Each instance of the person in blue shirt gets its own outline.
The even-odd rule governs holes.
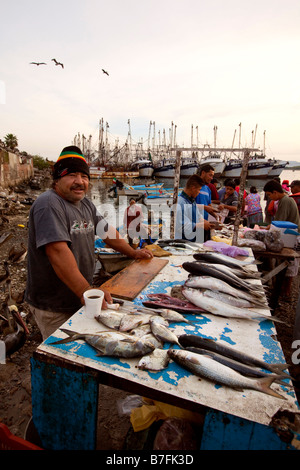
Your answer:
[[[189,177],[183,190],[179,196],[176,209],[175,236],[176,239],[183,239],[191,241],[195,241],[200,243],[204,242],[212,226],[208,221],[204,219],[197,205],[195,200],[204,184],[199,175],[196,174]]]
[[[198,174],[204,183],[196,199],[196,203],[204,206],[204,216],[205,220],[208,220],[208,214],[210,214],[216,218],[217,216],[215,212],[211,206],[212,199],[211,194],[211,190],[208,185],[214,177],[214,169],[211,165],[207,164],[198,169]]]

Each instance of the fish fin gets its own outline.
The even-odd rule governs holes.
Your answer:
[[[68,337],[55,342],[50,343],[48,343],[52,345],[55,344],[63,344],[74,341],[78,339],[84,339],[85,335],[80,333],[75,332],[70,330],[60,329],[62,331],[68,335]]]
[[[274,377],[264,377],[266,378],[258,379],[258,383],[260,384],[260,390],[265,393],[272,396],[282,399],[287,399],[274,390],[270,388],[270,386],[274,381],[275,380]]]

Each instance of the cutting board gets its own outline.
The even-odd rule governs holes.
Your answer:
[[[164,267],[168,262],[168,260],[155,257],[149,260],[142,259],[136,260],[131,264],[119,272],[114,276],[103,284],[102,283],[101,288],[108,290],[112,296],[122,299],[132,301]]]

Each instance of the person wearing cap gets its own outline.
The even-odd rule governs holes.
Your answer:
[[[290,183],[291,194],[288,196],[293,199],[294,199],[297,205],[299,213],[300,213],[300,181],[299,180],[295,180]]]
[[[205,184],[198,174],[194,174],[188,178],[188,179],[183,190],[178,197],[176,209],[175,230],[175,239],[183,239],[202,243],[208,236],[207,234],[213,226],[211,223],[204,219],[196,202],[196,199],[201,189]]]
[[[52,188],[41,194],[35,201],[30,210],[28,230],[28,254],[27,265],[28,271],[25,298],[40,330],[44,341],[84,304],[83,293],[91,288],[95,266],[94,245],[96,232],[112,248],[132,258],[150,258],[154,255],[147,250],[135,250],[122,238],[117,230],[108,224],[90,200],[86,196],[89,186],[89,168],[80,149],[75,146],[64,147],[54,167]],[[104,309],[112,300],[110,294],[105,291]]]

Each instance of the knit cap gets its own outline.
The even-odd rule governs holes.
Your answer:
[[[63,149],[57,161],[54,165],[53,178],[56,179],[60,178],[68,174],[75,172],[81,172],[86,174],[90,178],[89,168],[87,164],[86,160],[84,156],[79,148],[75,146],[68,146]]]

